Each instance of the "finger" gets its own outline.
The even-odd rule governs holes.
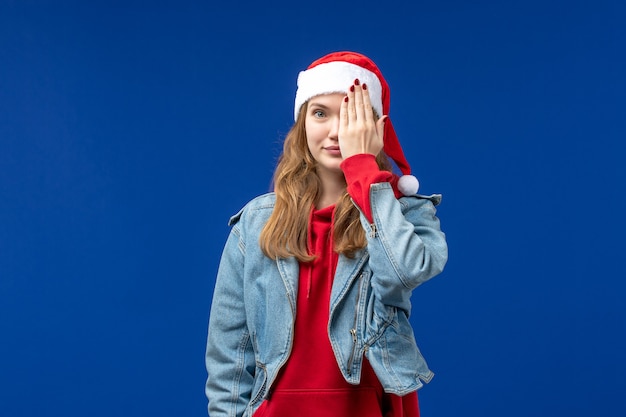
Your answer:
[[[366,84],[362,84],[362,96],[364,115],[365,120],[368,122],[374,123],[374,115],[371,103],[371,99],[369,93],[369,91]]]
[[[364,108],[363,97],[363,93],[362,88],[358,79],[356,79],[353,86],[352,86],[351,90],[354,89],[354,94],[355,100],[354,98],[355,113],[356,119],[363,121],[365,120]]]
[[[384,144],[384,135],[385,123],[387,122],[388,116],[384,114],[376,123],[376,128],[378,136],[383,142]]]
[[[349,88],[347,97],[348,97],[347,105],[348,115],[348,122],[350,123],[354,123],[357,119],[356,115],[355,100],[355,86],[353,85]]]
[[[345,132],[349,124],[349,111],[348,109],[349,97],[347,94],[342,101],[340,108],[340,124],[339,128],[340,132]]]

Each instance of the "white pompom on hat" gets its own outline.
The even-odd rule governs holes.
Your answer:
[[[352,85],[355,79],[359,79],[361,83],[367,84],[373,109],[379,117],[388,115],[390,104],[390,89],[381,72],[373,61],[362,54],[346,51],[331,53],[313,62],[305,71],[301,71],[298,77],[294,111],[294,118],[296,120],[303,104],[314,96],[335,93],[347,93],[348,88]],[[384,144],[383,149],[386,155],[392,159],[403,174],[398,181],[398,188],[401,193],[407,196],[416,194],[419,188],[419,182],[416,177],[412,176],[410,167],[405,157],[390,119],[386,119],[384,129]]]

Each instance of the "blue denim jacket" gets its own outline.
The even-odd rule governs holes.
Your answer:
[[[441,195],[403,197],[397,200],[389,183],[380,183],[371,185],[370,194],[373,224],[361,213],[361,221],[367,235],[367,247],[351,258],[340,255],[331,292],[328,332],[337,363],[347,382],[359,384],[363,356],[367,358],[386,392],[403,395],[418,389],[433,376],[417,346],[409,320],[412,289],[441,272],[447,260],[447,244],[434,209],[441,199]],[[274,207],[275,195],[271,193],[253,199],[230,220],[231,230],[220,261],[210,315],[206,357],[208,376],[206,387],[210,416],[249,417],[268,396],[279,371],[289,358],[293,339],[299,272],[299,264],[295,258],[272,260],[264,255],[258,243],[259,235]]]

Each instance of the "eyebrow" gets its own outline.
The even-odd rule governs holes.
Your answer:
[[[311,107],[319,107],[325,109],[330,109],[330,107],[321,103],[313,101],[314,102],[310,102],[308,106]]]

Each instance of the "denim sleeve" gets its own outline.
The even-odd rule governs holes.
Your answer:
[[[441,230],[433,201],[437,201],[436,197],[412,196],[397,200],[389,183],[379,183],[371,185],[370,194],[373,223],[369,223],[362,214],[361,221],[366,231],[370,256],[369,264],[373,274],[371,283],[374,296],[385,305],[396,307],[405,311],[408,317],[411,308],[410,299],[413,289],[442,271],[447,261],[448,251],[445,235]]]
[[[206,387],[206,395],[209,401],[208,408],[210,417],[235,417],[243,415],[244,411],[250,400],[255,370],[255,359],[251,340],[246,323],[243,295],[243,278],[244,246],[241,241],[237,224],[231,230],[222,255],[218,270],[210,315],[206,353],[206,365],[208,376]]]

